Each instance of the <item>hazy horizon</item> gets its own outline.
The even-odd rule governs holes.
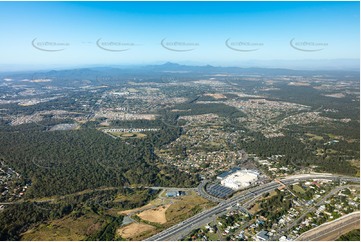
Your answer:
[[[111,64],[104,64],[72,65],[25,65],[17,64],[0,65],[0,73],[13,72],[40,71],[86,68],[108,67],[113,68],[129,68],[153,65],[162,65],[167,63],[171,63],[188,66],[205,66],[210,65],[216,67],[227,67],[250,68],[258,68],[283,69],[313,71],[360,71],[360,59],[342,59],[340,60],[278,60],[266,61],[252,60],[241,62],[237,62],[226,64],[191,62],[193,61],[186,62],[157,61],[146,63]]]

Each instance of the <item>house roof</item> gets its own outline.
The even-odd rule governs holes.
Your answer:
[[[171,192],[167,192],[166,195],[169,196],[176,196],[180,193],[177,191],[169,191]]]

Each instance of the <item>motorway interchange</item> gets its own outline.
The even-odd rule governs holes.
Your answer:
[[[155,235],[147,239],[149,241],[171,241],[180,240],[188,234],[193,230],[211,221],[216,217],[227,211],[229,209],[235,206],[242,206],[243,203],[250,199],[260,196],[265,193],[270,192],[276,189],[280,186],[280,182],[273,181],[272,182],[248,189],[237,195],[227,200],[221,202],[216,206],[212,208],[202,212]],[[296,182],[312,179],[340,180],[358,183],[361,182],[359,178],[335,175],[331,174],[303,174],[305,175],[300,175],[288,177],[278,180],[287,186]]]

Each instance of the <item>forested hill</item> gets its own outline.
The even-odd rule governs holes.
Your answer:
[[[169,128],[165,126],[156,137],[148,136],[145,140],[137,139],[125,141],[120,139],[115,139],[94,129],[86,129],[70,131],[29,131],[0,133],[0,153],[4,161],[22,175],[23,182],[31,181],[32,185],[25,196],[32,197],[42,197],[54,195],[63,195],[87,189],[92,189],[104,186],[127,186],[131,185],[148,186],[191,186],[195,184],[196,178],[178,171],[172,167],[164,167],[159,165],[152,151],[154,143],[169,142],[177,137],[180,131],[175,128]]]

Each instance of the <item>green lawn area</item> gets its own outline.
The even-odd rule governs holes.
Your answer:
[[[146,134],[133,132],[107,132],[111,135],[116,136],[114,137],[127,138],[142,138],[146,137]]]
[[[323,140],[323,137],[321,136],[310,133],[306,133],[305,135],[311,138],[309,139],[312,140],[319,140],[317,141]]]
[[[296,184],[297,185],[293,185],[292,189],[296,192],[302,194],[306,193],[305,192],[305,190],[300,186]]]
[[[208,233],[210,232],[206,233],[207,238],[208,236],[209,241],[218,241],[219,239],[219,237],[217,233]]]

